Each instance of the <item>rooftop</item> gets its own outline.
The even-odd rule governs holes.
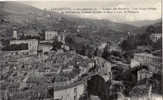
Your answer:
[[[54,85],[54,90],[57,91],[58,91],[70,88],[80,85],[84,84],[83,85],[86,83],[83,81],[78,81],[76,82],[75,82],[69,85],[59,87],[55,87]]]
[[[147,53],[136,53],[134,55],[138,56],[142,56],[146,57],[144,56],[148,57],[146,56],[151,57],[160,58],[162,57],[154,56],[153,54]]]
[[[24,79],[23,81],[27,83],[38,83],[47,82],[47,80],[43,75],[38,73],[39,72],[33,72],[35,73],[30,72],[32,73],[28,73],[28,74]]]
[[[12,40],[9,42],[13,42],[22,41],[39,41],[36,39],[25,39],[23,40]]]

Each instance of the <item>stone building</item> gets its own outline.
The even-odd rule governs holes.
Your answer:
[[[134,57],[131,63],[133,68],[134,66],[135,68],[135,64],[138,65],[136,64],[140,64],[144,65],[149,66],[149,70],[155,73],[156,73],[161,71],[162,63],[162,58],[157,56],[151,55],[153,54],[145,53],[137,53],[133,55],[135,56]]]
[[[34,39],[29,39],[27,40],[12,40],[10,41],[10,45],[15,44],[20,44],[25,43],[23,44],[28,44],[28,54],[31,55],[37,54],[38,46],[38,40]]]
[[[59,36],[58,34],[57,40],[62,43],[65,44],[65,35],[64,34],[60,34]]]
[[[129,95],[130,95],[129,100],[162,100],[162,96],[160,94],[154,93],[153,93],[151,89],[153,89],[149,86],[145,85],[140,84],[142,85],[137,85],[134,87],[133,88],[130,92]]]
[[[13,56],[18,55],[28,55],[29,53],[29,51],[27,50],[17,50],[15,51],[9,51],[10,56],[11,55],[15,55]]]
[[[137,74],[137,80],[139,81],[145,79],[151,78],[153,74],[153,73],[148,71],[145,69],[138,71]]]
[[[134,59],[131,59],[130,67],[133,68],[140,65],[140,62]]]
[[[95,57],[95,62],[98,67],[98,72],[102,74],[109,74],[111,71],[111,63],[100,57]]]
[[[47,43],[40,43],[39,45],[39,49],[37,49],[43,53],[50,52],[53,47],[51,44]]]
[[[45,40],[52,40],[56,37],[58,36],[58,32],[54,31],[46,31],[45,34]]]
[[[85,89],[85,84],[82,82],[76,82],[78,83],[74,83],[68,86],[60,88],[55,88],[54,91],[54,100],[79,100],[80,96],[84,93]]]
[[[151,40],[154,42],[155,42],[161,38],[162,37],[162,33],[154,33],[150,35]]]
[[[140,65],[144,65],[148,67],[149,70],[148,71],[146,70],[142,70],[138,71],[138,80],[140,80],[146,78],[150,78],[153,74],[153,73],[157,74],[161,73],[162,67],[162,58],[157,56],[151,55],[153,54],[143,53],[136,53],[138,54],[134,54],[134,57],[131,61],[131,67],[135,67]]]

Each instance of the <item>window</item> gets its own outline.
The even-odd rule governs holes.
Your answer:
[[[143,78],[148,78],[147,75],[147,73],[145,73],[145,77]]]
[[[77,88],[74,88],[74,100],[77,100]]]
[[[77,100],[77,96],[75,94],[74,99],[75,100]]]
[[[140,81],[142,78],[141,74],[139,73],[140,80],[139,78]]]
[[[77,93],[77,88],[74,88],[74,93]]]

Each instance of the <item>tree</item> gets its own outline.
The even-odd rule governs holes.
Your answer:
[[[138,40],[140,40],[138,44],[141,45],[146,45],[147,46],[152,44],[152,40],[150,39],[150,35],[154,33],[155,33],[156,30],[154,26],[150,25],[152,26],[148,26],[145,32],[146,33],[142,33],[144,34],[139,35]]]
[[[154,26],[150,25],[151,26],[148,26],[145,32],[147,33],[145,34],[149,34],[149,35],[153,33],[155,33],[156,30]]]
[[[132,50],[136,48],[136,42],[134,38],[132,37],[130,38],[125,40],[121,42],[120,47],[121,47],[123,51],[127,51]]]
[[[52,50],[57,51],[57,50],[62,48],[63,43],[57,40],[57,38],[55,38],[52,45],[53,45],[53,46]]]

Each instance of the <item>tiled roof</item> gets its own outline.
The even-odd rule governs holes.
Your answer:
[[[57,87],[53,86],[55,87],[54,90],[57,91],[70,88],[74,87],[78,85],[82,85],[83,84],[84,85],[85,84],[84,81],[79,81],[75,82],[69,85]]]
[[[47,79],[42,75],[34,73],[28,73],[28,74],[24,80],[23,81],[27,83],[38,83],[47,82]]]

